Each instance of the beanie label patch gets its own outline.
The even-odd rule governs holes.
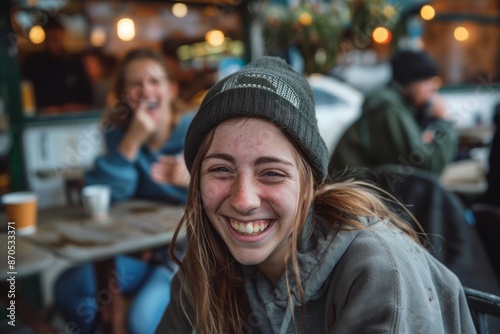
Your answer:
[[[222,87],[221,92],[232,89],[250,88],[263,89],[270,91],[278,95],[292,104],[295,108],[299,109],[300,105],[300,100],[297,93],[286,83],[276,77],[263,73],[242,73],[242,74],[233,76],[226,81]]]

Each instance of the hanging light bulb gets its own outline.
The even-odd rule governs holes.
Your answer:
[[[96,27],[92,29],[90,37],[90,42],[92,46],[97,47],[101,47],[106,43],[107,39],[107,35],[105,29],[101,27]]]
[[[464,41],[468,39],[469,37],[469,31],[464,27],[460,26],[454,29],[454,36],[457,41]]]
[[[135,25],[133,20],[129,18],[123,18],[118,21],[117,26],[117,33],[119,38],[124,41],[129,41],[133,39],[135,35]]]
[[[185,17],[187,15],[188,11],[188,7],[183,3],[175,3],[172,7],[172,11],[173,15],[179,18]]]
[[[429,5],[425,5],[421,8],[420,13],[421,17],[425,20],[432,20],[435,16],[435,11],[433,7]]]
[[[225,36],[223,32],[219,30],[211,30],[207,32],[205,36],[206,42],[212,46],[216,46],[215,47],[222,45],[225,39]]]
[[[386,44],[390,42],[392,38],[392,36],[391,32],[387,29],[383,27],[378,27],[373,31],[372,36],[373,40],[377,43],[382,44]]]
[[[313,19],[312,15],[308,12],[305,12],[301,14],[300,15],[298,18],[299,23],[303,26],[308,26],[312,24]]]
[[[34,25],[29,31],[29,40],[34,44],[40,44],[44,41],[46,37],[45,32],[41,26],[39,25]]]

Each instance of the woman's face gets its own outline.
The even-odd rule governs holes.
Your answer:
[[[255,118],[233,118],[222,123],[215,129],[213,141],[202,163],[200,178],[201,193],[204,210],[214,227],[220,235],[237,261],[245,265],[258,265],[265,274],[266,268],[283,268],[287,249],[298,204],[300,191],[299,174],[293,152],[294,148],[283,133],[274,125],[268,121]]]
[[[168,109],[174,95],[173,88],[167,79],[167,75],[163,67],[155,60],[145,58],[131,61],[125,68],[125,93],[129,100],[128,102],[133,110],[137,109],[141,103],[146,103],[149,114],[157,120],[160,118],[162,110]]]

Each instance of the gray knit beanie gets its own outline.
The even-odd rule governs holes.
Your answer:
[[[321,184],[327,176],[327,169],[329,158],[328,150],[319,133],[316,119],[313,93],[309,84],[303,76],[295,71],[281,58],[264,56],[253,61],[238,71],[216,83],[208,92],[190,126],[186,137],[184,154],[187,167],[191,173],[195,157],[202,142],[208,133],[220,123],[229,118],[243,116],[264,118],[271,121],[285,132],[298,146],[314,171],[315,184]]]

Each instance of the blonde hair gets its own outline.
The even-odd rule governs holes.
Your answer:
[[[170,248],[170,255],[183,271],[183,290],[188,291],[189,302],[193,305],[194,315],[186,314],[196,333],[242,333],[245,322],[244,316],[251,312],[243,287],[246,280],[239,265],[209,220],[203,209],[200,191],[200,174],[202,162],[213,140],[215,130],[213,128],[201,145],[193,164],[187,204],[184,215],[174,235]],[[388,220],[418,242],[417,233],[385,204],[381,194],[387,194],[375,186],[365,182],[350,180],[344,182],[324,184],[314,189],[313,170],[295,145],[293,152],[299,174],[300,196],[286,259],[287,266],[291,267],[293,274],[292,279],[285,270],[285,277],[288,295],[291,296],[291,278],[296,284],[296,288],[302,302],[301,313],[301,332],[304,333],[304,320],[306,304],[304,291],[300,277],[300,269],[297,257],[299,243],[311,206],[314,214],[313,224],[321,223],[335,230],[347,230],[368,228],[360,222],[359,217],[375,216],[382,220]],[[187,234],[187,251],[182,262],[175,255],[175,244],[179,233],[185,225]]]

